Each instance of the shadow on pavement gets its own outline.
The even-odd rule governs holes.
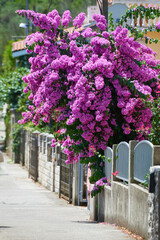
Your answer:
[[[73,221],[71,222],[79,223],[92,224],[98,224],[98,222],[96,221]]]
[[[5,228],[3,229],[8,228],[13,228],[10,226],[0,226],[0,229],[2,229]]]

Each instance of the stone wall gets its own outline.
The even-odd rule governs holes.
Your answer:
[[[126,185],[121,182],[112,181],[112,186],[105,186],[103,191],[95,197],[91,199],[90,214],[90,219],[95,220],[107,222],[116,224],[119,226],[125,227],[137,234],[141,236],[145,239],[148,239],[148,191],[142,187],[135,184]]]
[[[57,155],[56,148],[52,148],[51,145],[51,140],[54,138],[53,135],[47,134],[40,134],[39,137],[39,166],[38,170],[39,176],[38,181],[49,190],[52,191],[57,191],[57,178],[58,170],[56,164]]]
[[[38,178],[37,180],[45,187],[49,190],[52,191],[56,192],[59,196],[60,197],[61,196],[60,191],[60,182],[61,184],[60,177],[60,173],[61,169],[60,164],[60,157],[62,152],[60,146],[61,145],[56,146],[55,148],[51,147],[52,139],[55,137],[51,134],[43,133],[40,134],[39,131],[37,135],[38,145],[38,156],[37,161],[38,171],[37,169]],[[25,138],[21,139],[25,142],[24,145],[25,150],[24,155],[24,164],[27,170],[30,171],[32,158],[35,156],[31,156],[31,152],[33,152],[33,148],[31,138],[32,134],[28,131],[27,131],[25,136]]]
[[[53,178],[54,172],[54,164],[53,162],[49,162],[47,161],[47,157],[45,155],[41,154],[39,154],[39,177],[38,179],[41,184],[49,190],[51,191],[55,190],[53,188],[54,182]]]
[[[128,203],[129,207],[128,225],[130,230],[137,233],[142,236],[146,239],[148,239],[148,210],[149,212],[148,205],[148,189],[144,189],[144,188],[136,184],[130,184],[129,201]]]

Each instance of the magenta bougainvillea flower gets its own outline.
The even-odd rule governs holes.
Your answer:
[[[99,179],[103,177],[102,171],[103,167],[102,160],[97,160],[98,156],[95,152],[102,152],[106,147],[123,139],[144,139],[146,134],[150,132],[152,112],[148,105],[144,102],[150,102],[156,97],[157,87],[159,73],[159,69],[155,66],[160,63],[155,58],[153,51],[149,48],[136,41],[132,38],[128,37],[128,30],[119,26],[114,31],[109,33],[106,31],[107,23],[105,17],[97,14],[93,16],[98,28],[103,32],[97,33],[90,28],[85,29],[81,32],[74,29],[72,33],[67,32],[66,26],[71,22],[71,16],[69,11],[65,11],[61,19],[57,11],[54,10],[46,15],[27,10],[17,10],[18,14],[29,18],[41,31],[29,35],[26,39],[26,45],[29,52],[33,52],[36,54],[29,59],[31,66],[30,73],[22,78],[28,84],[24,91],[25,92],[31,91],[29,97],[33,105],[29,106],[29,111],[22,114],[23,118],[19,123],[24,123],[32,120],[35,125],[39,124],[40,120],[47,122],[54,119],[58,123],[63,124],[65,130],[58,134],[58,138],[61,142],[64,148],[64,152],[68,157],[67,163],[73,163],[81,160],[90,163],[91,168],[100,169]],[[81,27],[85,18],[85,13],[80,13],[73,21],[73,25],[77,28]],[[102,185],[107,180],[103,179],[96,187]],[[52,140],[52,146],[55,147],[55,140]],[[60,109],[57,115],[55,113],[58,108]],[[142,126],[145,130],[141,132]]]
[[[159,29],[160,29],[160,24],[159,20],[156,24],[156,28]]]

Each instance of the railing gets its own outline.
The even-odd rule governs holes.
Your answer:
[[[67,159],[67,157],[61,150],[60,155],[60,182],[59,197],[61,197],[65,199],[70,203],[72,202],[72,180],[73,174],[72,165],[70,164],[66,164],[65,162]]]
[[[147,141],[144,140],[144,141],[139,142],[136,146],[134,150],[134,179],[140,182],[144,182],[145,178],[145,177],[149,171],[149,169],[152,165],[152,160],[153,148],[153,144],[151,142]]]
[[[84,164],[78,163],[78,205],[82,205],[83,203],[87,203],[87,180],[88,170],[88,166]]]
[[[149,172],[149,168],[152,166],[157,165],[157,160],[154,155],[154,149],[156,149],[160,146],[155,146],[150,142],[146,140],[144,140],[139,142],[137,141],[130,141],[130,143],[122,142],[117,145],[114,145],[113,149],[109,148],[108,147],[105,151],[106,160],[105,161],[105,177],[106,175],[109,179],[113,172],[118,171],[117,175],[114,178],[115,181],[117,179],[127,182],[129,181],[129,177],[134,178],[131,180],[136,181],[142,183],[146,180],[146,177]],[[134,147],[135,148],[130,148],[133,142],[136,143]]]
[[[129,161],[129,144],[126,142],[122,142],[120,143],[119,143],[116,149],[116,171],[118,171],[117,178],[119,178],[120,179],[128,182],[128,177]]]
[[[105,176],[109,179],[111,177],[112,173],[112,162],[113,150],[109,147],[105,150],[104,155],[105,153]]]
[[[35,180],[36,182],[38,179],[38,163],[39,157],[38,140],[38,136],[39,132],[38,131],[34,131],[36,132],[30,133],[29,144],[29,151],[30,149],[29,157],[29,176]]]
[[[141,6],[148,7],[150,4],[153,7],[159,8],[160,7],[159,2],[159,0],[148,1],[140,0],[141,1],[137,0],[135,1],[133,0],[114,0],[114,1],[111,7],[117,4],[121,4],[123,5],[125,4],[129,9],[133,7],[133,6],[136,7]],[[133,18],[132,16],[132,19],[128,21],[129,22],[127,23],[133,27],[137,27],[144,28],[148,27],[152,25],[155,25],[159,20],[160,22],[160,18],[158,17],[152,20],[152,19],[147,20],[147,18],[145,17],[143,18],[139,16],[138,18]],[[125,12],[124,13],[125,15]]]

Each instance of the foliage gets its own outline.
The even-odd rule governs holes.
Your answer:
[[[24,98],[26,98],[26,96],[23,92],[24,86],[26,85],[22,80],[22,78],[24,75],[29,73],[29,69],[25,68],[18,68],[14,70],[16,71],[9,72],[7,76],[1,76],[0,79],[0,93],[1,97],[0,102],[1,107],[4,103],[6,103],[8,104],[10,108],[16,108],[20,107],[20,104],[24,104]],[[25,105],[26,107],[26,104]]]
[[[149,185],[149,181],[150,173],[148,172],[145,177],[145,179],[143,183],[142,182],[142,186],[146,187],[147,189]]]
[[[21,137],[20,136],[21,131],[23,127],[22,125],[16,124],[14,126],[14,131],[12,133],[12,148],[13,152],[18,153],[19,151]]]
[[[115,29],[114,23],[113,20],[114,20],[112,16],[112,12],[110,12],[108,18],[108,30],[109,32],[113,32]]]
[[[15,15],[15,11],[17,7],[17,3],[19,7],[21,7],[25,8],[25,5],[22,5],[19,1],[19,3],[14,2],[16,1],[10,1],[6,0],[8,1],[0,1],[0,33],[1,31],[0,38],[0,67],[2,64],[2,58],[5,47],[12,38],[12,36],[24,36],[24,29],[20,28],[19,27],[20,22],[21,20]]]
[[[6,71],[6,75],[0,76],[0,96],[1,94],[0,102],[0,106],[3,107],[3,105],[7,103],[8,105],[7,113],[5,117],[6,139],[6,146],[8,146],[10,137],[10,125],[11,111],[9,111],[13,108],[17,108],[17,111],[19,108],[19,111],[28,109],[27,108],[28,96],[24,94],[23,90],[26,84],[22,81],[22,76],[23,76],[28,73],[29,73],[29,69],[25,68],[18,68],[13,71],[7,73]],[[19,138],[17,128],[13,139],[14,140],[13,147],[14,150],[18,151]],[[8,68],[9,68],[13,65],[9,63]],[[20,128],[19,126],[18,129]]]
[[[101,192],[102,190],[103,188],[104,190],[104,185],[109,185],[110,186],[111,185],[106,177],[104,177],[102,178],[96,182],[94,186],[92,192],[91,190],[91,195],[92,197],[96,195],[96,194]]]
[[[119,25],[121,25],[127,27],[130,31],[131,35],[134,36],[134,39],[138,39],[140,38],[145,40],[145,43],[147,43],[151,44],[152,42],[157,43],[160,41],[158,39],[148,38],[147,35],[148,32],[155,31],[160,32],[160,22],[157,22],[154,26],[153,20],[152,22],[151,24],[144,28],[132,27],[133,26],[127,24],[128,19],[132,19],[133,18],[136,22],[139,16],[141,20],[141,23],[144,19],[146,22],[160,17],[160,9],[151,5],[150,4],[147,8],[143,6],[137,6],[139,7],[134,6],[130,9],[128,9],[126,13],[121,19],[119,23]],[[152,117],[152,126],[151,131],[148,136],[150,141],[154,144],[160,144],[160,116],[159,112],[160,106],[160,98],[158,97],[159,98],[155,99],[149,103],[148,103],[150,108],[151,108],[153,114]],[[160,86],[158,82],[158,95],[160,92]],[[145,131],[145,130],[142,125],[140,131]]]
[[[15,69],[16,63],[15,58],[12,57],[12,41],[8,41],[10,42],[5,46],[5,49],[3,55],[2,69],[3,69],[5,77],[8,73],[8,72],[13,71]]]
[[[9,110],[8,110],[6,115],[4,119],[5,127],[5,147],[9,146],[8,145],[8,141],[10,137],[11,123],[11,114]]]
[[[35,131],[39,131],[41,133],[48,133],[52,134],[53,132],[56,133],[57,129],[57,128],[56,124],[55,124],[51,122],[48,124],[42,121],[40,121],[40,122],[36,127],[33,122],[27,122],[27,123],[23,125],[24,129],[29,131],[31,132]]]
[[[9,141],[11,136],[10,135],[10,120],[11,114],[10,109],[13,108],[19,108],[19,111],[24,110],[22,111],[26,110],[28,99],[27,95],[23,93],[23,89],[24,89],[26,84],[22,81],[22,76],[30,72],[27,68],[17,68],[15,71],[15,60],[12,56],[12,41],[10,41],[8,45],[6,45],[3,57],[3,75],[0,76],[0,96],[1,94],[0,103],[0,107],[3,108],[3,106],[6,102],[8,104],[7,115],[6,113],[5,119],[6,139],[5,137],[6,147],[11,143]]]
[[[149,135],[149,140],[155,145],[160,145],[160,98],[159,98],[155,100],[150,103],[151,104],[152,114],[153,112],[152,120],[152,124],[151,133]]]
[[[61,129],[56,134],[57,141],[62,143],[64,153],[68,156],[66,163],[74,163],[80,161],[88,164],[93,171],[90,182],[103,181],[104,174],[103,169],[103,151],[109,145],[120,142],[121,140],[126,141],[133,139],[144,139],[150,131],[152,113],[150,107],[145,104],[157,97],[157,85],[159,74],[159,66],[152,50],[128,37],[128,30],[119,26],[115,30],[110,33],[106,31],[107,24],[104,16],[100,15],[94,15],[93,18],[96,22],[97,27],[102,31],[98,33],[87,27],[82,33],[75,29],[81,27],[85,18],[85,13],[80,13],[73,21],[74,31],[71,33],[67,32],[66,27],[71,23],[71,16],[69,11],[65,11],[61,18],[56,10],[54,10],[46,15],[32,11],[18,10],[17,13],[23,16],[27,16],[41,30],[27,37],[26,42],[28,48],[28,52],[33,52],[37,55],[30,58],[31,68],[31,72],[22,79],[28,84],[24,92],[32,91],[28,99],[32,100],[33,105],[29,105],[29,111],[22,113],[23,119],[18,122],[25,123],[32,120],[36,126],[42,120],[48,124],[51,120],[58,124]],[[54,139],[51,146],[55,147],[55,141]],[[101,189],[102,184],[97,191]]]

